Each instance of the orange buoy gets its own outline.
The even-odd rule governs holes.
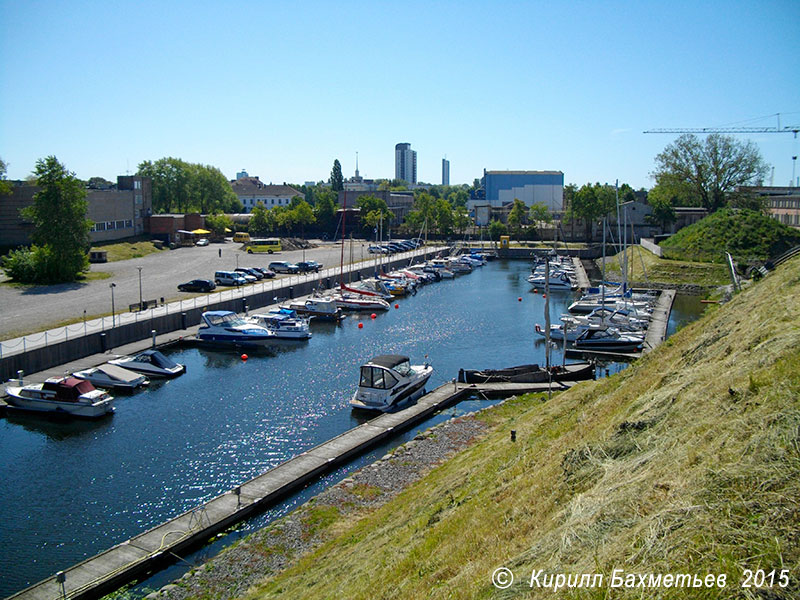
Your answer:
[[[249,357],[248,356],[247,354],[242,354],[241,356],[241,360],[243,361],[247,361]]]
[[[358,328],[361,329],[363,328],[363,323],[358,322],[360,323],[358,323]]]
[[[372,320],[376,319],[376,316],[378,316],[374,313],[373,312],[370,316],[370,317]]]

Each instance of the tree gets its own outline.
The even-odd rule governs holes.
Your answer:
[[[363,231],[362,234],[368,239],[370,238],[373,230],[383,219],[384,227],[387,228],[391,219],[394,218],[394,214],[389,210],[387,205],[384,200],[371,195],[364,195],[357,198],[356,205],[360,210],[360,219]]]
[[[216,213],[214,214],[210,214],[205,217],[205,224],[208,229],[211,230],[215,237],[224,237],[227,229],[232,230],[234,225],[231,219],[223,214]]]
[[[615,207],[616,199],[614,188],[608,185],[602,185],[596,182],[594,186],[586,184],[576,191],[566,214],[569,220],[580,219],[584,221],[586,241],[591,238],[592,225],[594,221],[609,214]]]
[[[107,189],[111,188],[114,184],[102,177],[96,176],[88,179],[86,184],[89,189]]]
[[[658,185],[662,185],[669,189],[688,189],[704,208],[712,212],[727,205],[731,197],[739,186],[758,185],[765,177],[769,167],[763,160],[756,145],[749,141],[743,143],[730,136],[711,134],[703,141],[691,134],[684,134],[655,157],[656,169],[653,174]]]
[[[455,219],[452,205],[445,198],[440,198],[435,201],[435,220],[437,229],[441,235],[450,235],[452,232]]]
[[[330,180],[331,184],[331,188],[334,192],[338,192],[344,190],[342,170],[340,162],[336,158],[334,161]]]
[[[253,208],[251,212],[251,217],[248,226],[248,232],[253,236],[258,236],[263,237],[268,235],[274,230],[274,221],[272,213],[264,207],[263,202],[258,202]]]
[[[218,211],[229,212],[241,212],[242,206],[228,181],[218,168],[208,165],[190,164],[185,166],[187,171],[187,184],[189,201],[186,208],[206,214]]]
[[[488,231],[489,235],[491,241],[495,241],[499,240],[500,236],[508,234],[508,230],[507,226],[503,223],[496,219],[493,219],[490,223],[488,227]]]
[[[86,217],[87,211],[86,191],[83,183],[53,156],[37,161],[34,173],[41,190],[34,195],[34,204],[20,211],[23,217],[33,222],[34,228],[32,235],[36,282],[46,283],[74,281],[80,273],[88,268],[88,250],[90,246],[89,232],[92,224]]]
[[[166,157],[153,162],[144,160],[138,167],[137,175],[149,177],[152,181],[153,210],[157,213],[179,212],[200,212],[208,214],[219,212],[242,212],[243,206],[233,191],[228,181],[218,168],[208,165],[188,163],[178,158]]]
[[[293,213],[294,222],[301,226],[301,237],[305,238],[305,226],[313,224],[316,220],[313,209],[311,207],[304,199],[300,199],[295,207],[291,209]]]
[[[335,228],[336,218],[336,193],[327,188],[317,188],[314,193],[315,199],[314,213],[317,225],[324,233],[332,233]]]
[[[7,164],[0,158],[0,195],[6,195],[11,194],[12,190],[11,184],[6,180]]]
[[[669,187],[657,185],[648,193],[647,201],[653,212],[645,218],[646,220],[655,225],[659,225],[662,229],[666,229],[671,223],[675,222],[676,218],[674,207],[674,196],[672,196]]]
[[[523,201],[515,198],[507,219],[508,225],[516,232],[518,240],[520,236],[521,228],[527,214],[527,208]]]

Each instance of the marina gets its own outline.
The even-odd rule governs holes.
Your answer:
[[[226,528],[231,515],[243,509],[253,511],[296,488],[257,494],[249,483],[293,460],[313,479],[330,466],[320,469],[318,458],[334,458],[325,442],[339,439],[346,431],[353,449],[335,459],[343,462],[364,449],[356,440],[378,420],[390,432],[422,422],[432,413],[423,410],[429,394],[404,410],[422,411],[401,425],[388,423],[400,413],[392,413],[367,421],[350,412],[348,400],[358,382],[358,365],[378,354],[399,352],[415,358],[426,355],[435,369],[430,385],[456,397],[434,403],[433,413],[467,395],[491,397],[531,391],[530,385],[496,384],[496,388],[456,385],[451,381],[462,367],[500,368],[525,362],[543,363],[542,348],[533,343],[533,325],[544,309],[541,296],[533,293],[525,279],[529,266],[523,261],[500,261],[467,275],[427,287],[374,319],[367,314],[351,314],[341,323],[313,323],[314,338],[301,345],[290,341],[240,359],[239,353],[175,344],[192,337],[196,327],[157,337],[156,344],[174,361],[187,365],[187,374],[172,380],[163,380],[121,401],[114,415],[97,424],[36,423],[15,415],[3,422],[2,452],[15,463],[0,511],[9,525],[0,536],[4,547],[12,547],[11,539],[30,542],[1,558],[6,573],[11,565],[29,565],[1,590],[4,596],[100,553],[143,535],[174,519],[198,519],[197,507],[212,503],[221,516],[212,526]],[[38,515],[35,529],[26,535],[35,506],[19,515],[8,510],[17,494],[45,496],[65,479],[72,483],[45,515]],[[35,460],[52,461],[52,468],[33,481],[24,476],[24,468],[36,470]],[[108,360],[108,354],[102,353],[58,369],[82,368]],[[565,311],[571,293],[551,297],[551,312]],[[97,464],[77,464],[69,457],[83,451],[98,455]],[[151,344],[148,340],[113,350],[133,355]],[[247,504],[229,512],[234,489]],[[487,335],[502,341],[490,354],[485,351]],[[160,543],[135,552],[138,558],[159,551]],[[67,575],[77,589],[87,583],[86,576]],[[59,532],[59,523],[75,523],[69,532]],[[374,431],[372,445],[388,437]],[[45,451],[40,457],[32,451],[39,446]],[[130,544],[118,552],[132,552]]]

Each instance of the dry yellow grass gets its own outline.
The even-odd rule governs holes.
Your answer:
[[[659,348],[623,372],[605,380],[584,383],[546,403],[538,398],[519,398],[484,414],[493,427],[491,434],[437,469],[387,504],[360,519],[331,524],[326,544],[248,594],[248,598],[740,598],[800,598],[800,259],[796,259],[696,323],[688,325]],[[727,576],[726,588],[608,588],[612,569],[638,574],[661,573]],[[552,574],[603,573],[603,587],[560,590],[530,588],[529,581],[533,569]],[[740,587],[743,569],[789,569],[789,588],[774,585],[767,593]],[[517,581],[502,592],[491,585],[492,571],[502,566],[512,569]],[[510,429],[517,430],[517,443],[509,442]]]

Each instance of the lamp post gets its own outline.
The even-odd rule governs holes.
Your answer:
[[[116,286],[114,282],[110,283],[111,294],[112,316],[112,328],[115,327],[115,318],[114,297],[114,289]]]
[[[143,297],[142,296],[142,268],[144,267],[138,266],[137,266],[139,278],[139,293],[140,297],[139,310],[142,310]]]

